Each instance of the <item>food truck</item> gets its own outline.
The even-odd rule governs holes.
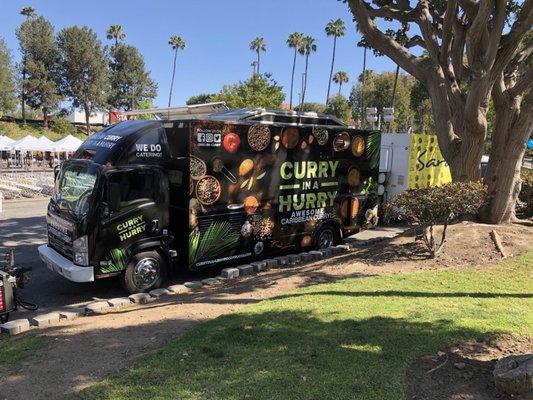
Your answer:
[[[196,270],[208,267],[244,263],[289,252],[329,247],[362,228],[365,211],[375,205],[379,162],[380,132],[352,129],[335,117],[313,113],[262,109],[228,110],[223,103],[146,111],[157,115],[159,120],[130,120],[117,123],[89,137],[70,160],[64,162],[56,172],[55,189],[47,210],[48,244],[39,247],[40,257],[48,267],[72,281],[85,282],[119,275],[125,288],[131,293],[148,291],[160,286],[167,275],[184,268]]]

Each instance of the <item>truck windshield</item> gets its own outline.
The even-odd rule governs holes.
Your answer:
[[[89,162],[82,162],[84,163],[64,164],[56,181],[54,191],[53,200],[60,209],[68,212],[79,218],[85,215],[89,209],[90,201],[91,200],[97,176],[97,166]]]

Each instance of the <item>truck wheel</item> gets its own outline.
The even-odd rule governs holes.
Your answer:
[[[122,283],[124,287],[130,294],[149,291],[160,287],[164,281],[166,277],[167,268],[166,263],[157,251],[147,251],[145,252],[138,253],[131,257],[127,267],[122,276]]]
[[[339,235],[331,224],[326,224],[321,227],[315,234],[315,247],[318,249],[325,249],[331,246],[335,245],[339,243]]]

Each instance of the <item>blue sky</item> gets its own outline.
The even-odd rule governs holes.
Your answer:
[[[35,8],[37,13],[49,19],[57,30],[70,25],[86,25],[92,28],[105,44],[105,31],[110,24],[121,24],[127,34],[126,42],[136,46],[144,56],[147,68],[159,86],[159,95],[155,102],[156,106],[166,106],[171,74],[172,51],[167,43],[170,36],[175,34],[183,37],[188,47],[179,55],[172,105],[182,105],[191,95],[220,90],[221,86],[248,78],[252,70],[251,63],[255,58],[255,54],[249,50],[249,43],[255,36],[263,36],[267,44],[267,54],[262,54],[261,71],[270,73],[289,92],[292,52],[286,45],[286,39],[291,32],[300,31],[315,37],[319,49],[310,59],[307,101],[325,102],[332,48],[332,38],[327,37],[324,32],[325,25],[330,19],[342,18],[347,25],[347,34],[338,43],[335,69],[348,71],[351,81],[342,91],[347,95],[356,76],[362,71],[363,50],[355,46],[360,37],[357,33],[347,5],[336,0],[230,0],[226,1],[214,0],[145,0],[113,1],[93,0],[89,2],[49,0],[0,0],[1,7],[0,22],[0,35],[11,49],[15,60],[19,60],[18,45],[14,32],[23,19],[19,14],[21,7],[29,5]],[[395,65],[386,57],[375,58],[369,51],[368,68],[378,71],[393,70]],[[303,69],[303,58],[299,56],[297,70],[300,74]],[[295,91],[296,100],[299,92],[298,84]]]

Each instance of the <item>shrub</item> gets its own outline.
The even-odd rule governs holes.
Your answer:
[[[447,226],[455,219],[477,213],[480,207],[486,203],[487,195],[485,186],[480,182],[454,182],[442,186],[408,190],[395,197],[385,205],[386,216],[405,220],[410,223],[420,226],[424,243],[434,259],[445,243]],[[438,223],[443,225],[440,240],[435,239],[435,227]]]
[[[57,118],[52,121],[51,126],[51,130],[61,135],[61,138],[70,134],[72,135],[76,134],[77,130],[75,126],[64,118]]]
[[[521,174],[522,184],[521,191],[519,197],[518,212],[527,218],[533,216],[533,172],[524,172]]]

